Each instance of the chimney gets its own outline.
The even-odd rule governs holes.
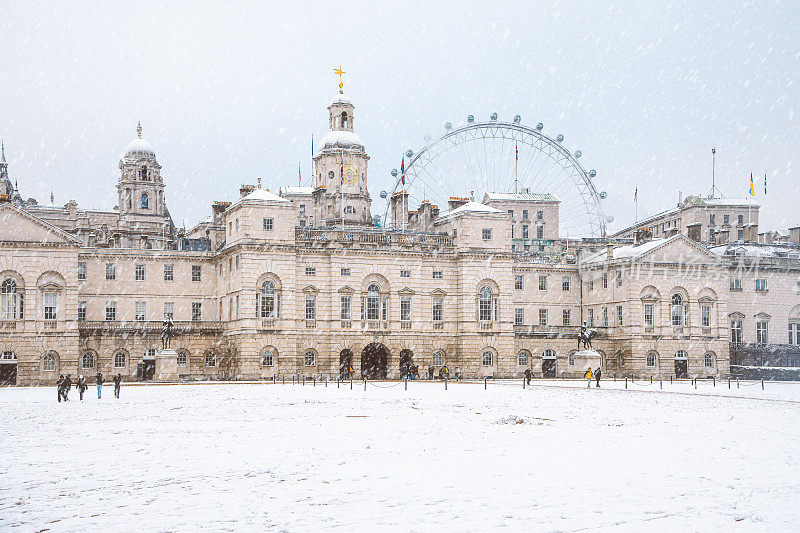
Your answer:
[[[790,242],[796,245],[800,245],[800,226],[797,227],[789,228],[790,236]]]
[[[639,227],[641,228],[636,228],[634,236],[636,245],[642,244],[648,242],[652,241],[653,234],[651,228],[647,227]]]
[[[231,204],[230,202],[216,201],[212,203],[212,207],[213,223],[216,226],[224,226],[223,216],[224,212]]]
[[[744,225],[743,238],[744,242],[749,243],[754,243],[758,242],[758,223],[749,223]]]
[[[448,203],[448,210],[451,211],[469,202],[469,199],[465,197],[450,197]]]
[[[408,218],[407,214],[408,206],[408,194],[405,190],[394,193],[390,198],[390,209],[392,217],[392,221],[393,229],[402,229],[405,220],[407,224]]]
[[[256,186],[252,185],[242,184],[239,190],[240,194],[240,198],[243,198],[249,194],[254,190],[255,190]]]

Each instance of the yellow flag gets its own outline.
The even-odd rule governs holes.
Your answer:
[[[752,172],[751,171],[750,182],[750,195],[753,196],[754,196],[755,193],[754,188]]]

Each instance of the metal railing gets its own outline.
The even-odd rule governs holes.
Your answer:
[[[117,331],[134,332],[160,332],[163,327],[163,322],[158,321],[77,321],[79,331],[84,332],[92,331],[107,332]],[[219,321],[174,321],[172,330],[176,333],[193,332],[222,332],[225,323]]]
[[[333,242],[354,243],[374,245],[389,245],[435,247],[454,247],[454,237],[445,234],[429,233],[405,232],[375,228],[295,228],[295,238],[296,242],[320,243]]]

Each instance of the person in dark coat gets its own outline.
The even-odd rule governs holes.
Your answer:
[[[97,394],[99,399],[101,398],[102,384],[103,386],[104,380],[102,375],[99,371],[96,376]]]
[[[600,383],[601,374],[602,374],[600,367],[598,367],[595,371],[594,376],[596,380],[596,387],[600,387],[599,383]]]
[[[58,400],[59,404],[62,400],[64,393],[64,378],[63,374],[60,374],[56,384],[57,386]]]
[[[79,394],[79,398],[82,402],[83,398],[83,395],[86,390],[88,387],[86,380],[81,374],[78,379],[76,388],[78,389]]]
[[[115,398],[119,399],[122,377],[120,373],[119,373],[113,378],[114,386],[114,392]]]
[[[64,401],[68,401],[68,394],[71,389],[72,384],[71,375],[72,374],[67,374],[66,378],[64,379],[63,388],[63,395]]]
[[[428,370],[428,378],[429,380],[433,380],[434,378],[434,369],[433,365],[429,365]]]
[[[526,369],[524,373],[525,379],[528,385],[530,385],[532,376],[532,373],[530,369],[528,369],[530,368]]]

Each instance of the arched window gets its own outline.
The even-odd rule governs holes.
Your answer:
[[[521,350],[518,354],[518,366],[528,366],[529,362],[529,358],[530,354],[527,350]]]
[[[348,116],[346,112],[342,112],[341,117],[341,127],[346,129],[347,127]]]
[[[279,295],[276,291],[274,282],[270,280],[266,280],[262,284],[259,296],[259,307],[258,314],[260,318],[277,318],[279,315]]]
[[[570,366],[574,366],[575,364],[574,356],[575,352],[576,351],[570,351],[568,355],[568,363]]]
[[[275,353],[274,349],[270,348],[266,348],[262,351],[261,358],[261,362],[262,366],[266,367],[270,367],[274,365],[275,361]]]
[[[482,358],[482,362],[483,366],[492,366],[493,364],[493,354],[491,351],[487,350],[483,352]]]
[[[351,206],[347,205],[349,206],[345,206],[344,211],[345,214],[355,214],[356,212],[356,211],[355,207]]]
[[[42,371],[56,371],[56,358],[54,354],[49,352],[43,356],[42,361]]]
[[[542,358],[547,359],[554,359],[556,358],[556,354],[554,350],[550,349],[546,349],[543,353]]]
[[[126,354],[123,352],[119,352],[115,354],[114,359],[114,367],[117,368],[125,368],[126,364]]]
[[[205,366],[208,367],[215,367],[217,362],[216,356],[216,352],[210,351],[206,353],[205,360]]]
[[[443,366],[444,362],[444,353],[440,350],[438,350],[433,353],[432,360],[432,366]]]
[[[0,319],[5,320],[15,320],[17,317],[17,284],[13,279],[7,278],[2,282],[2,286],[0,288]]]
[[[316,362],[316,355],[314,351],[310,350],[309,350],[305,353],[304,362],[306,367],[311,367],[315,366]]]
[[[147,193],[142,193],[141,198],[141,208],[144,209],[149,209],[149,198]]]
[[[655,367],[656,363],[656,354],[653,352],[648,352],[646,356],[646,366],[649,367]]]
[[[188,353],[187,351],[182,349],[177,352],[177,366],[180,367],[186,367],[188,362]]]
[[[146,166],[144,164],[141,168],[141,179],[147,181],[149,180],[148,171]]]
[[[675,355],[675,358],[678,359],[686,359],[688,358],[688,354],[686,351],[682,350],[678,350]]]
[[[704,366],[708,368],[713,368],[714,366],[714,357],[712,353],[706,353],[704,359]]]
[[[489,286],[485,286],[480,289],[479,304],[479,321],[488,322],[492,320],[492,291]]]
[[[82,356],[82,365],[81,365],[83,369],[90,369],[94,368],[95,361],[94,360],[94,356],[92,352],[85,352]]]
[[[376,283],[368,285],[366,303],[366,316],[367,320],[380,320],[380,292],[379,287]]]
[[[671,298],[671,318],[673,326],[680,326],[684,324],[684,310],[683,299],[680,294],[674,294]]]

